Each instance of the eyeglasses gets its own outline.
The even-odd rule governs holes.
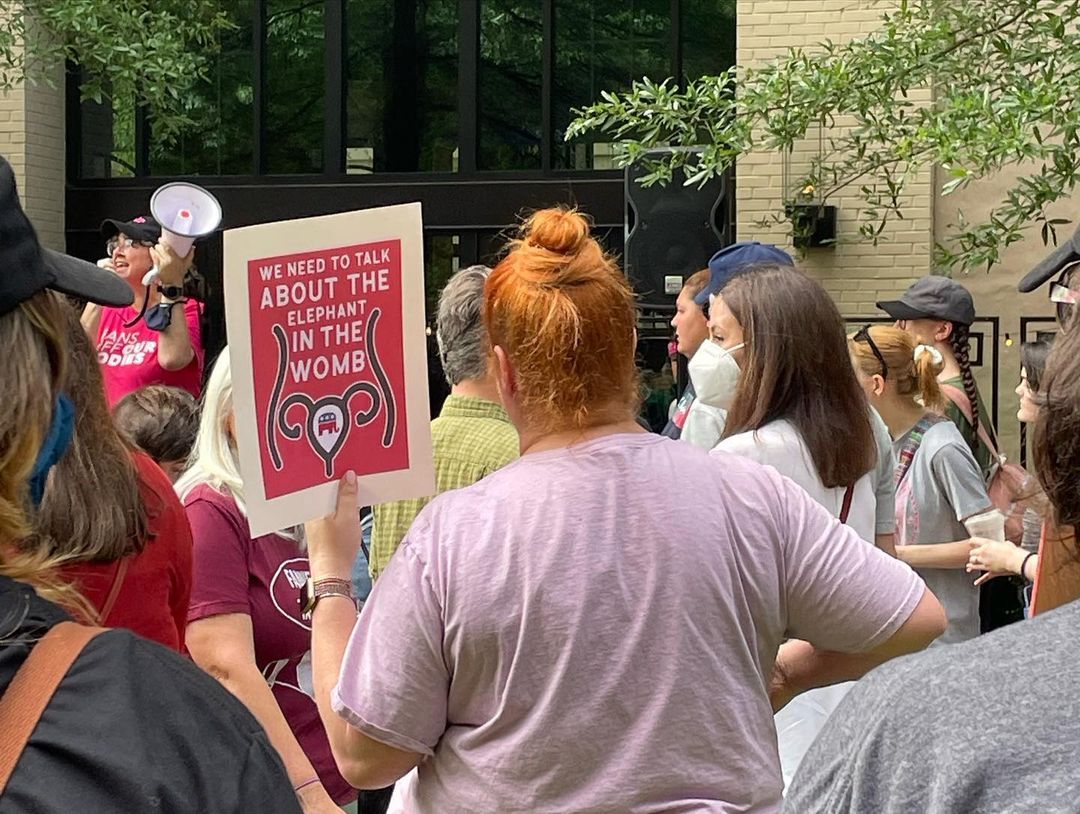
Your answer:
[[[874,342],[869,331],[871,324],[866,324],[853,336],[853,340],[857,342],[864,342],[869,345],[872,352],[879,362],[881,367],[881,375],[883,380],[887,380],[888,367],[882,353]]]
[[[132,246],[149,247],[155,245],[151,242],[142,240],[134,240],[126,238],[113,238],[107,241],[106,246],[107,255],[111,257],[117,249],[126,250]]]
[[[1074,310],[1080,299],[1080,291],[1060,282],[1050,285],[1050,301],[1055,304],[1056,317],[1058,322],[1063,328],[1069,324]],[[1065,274],[1060,279],[1067,279]]]
[[[1075,306],[1080,300],[1080,291],[1069,284],[1075,282],[1077,267],[1080,266],[1080,261],[1074,261],[1062,267],[1057,281],[1050,286],[1049,298],[1055,305],[1057,320],[1063,328],[1069,323]]]

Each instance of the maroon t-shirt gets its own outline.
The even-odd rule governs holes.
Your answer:
[[[340,805],[351,802],[358,794],[338,773],[313,697],[310,624],[302,619],[299,603],[300,591],[310,572],[307,557],[296,542],[276,534],[251,539],[248,522],[232,497],[204,484],[193,488],[184,501],[193,536],[193,577],[188,622],[223,614],[242,613],[251,616],[256,663],[270,684],[284,716],[331,798]]]

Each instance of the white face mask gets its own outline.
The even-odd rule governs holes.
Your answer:
[[[706,405],[728,410],[733,402],[741,374],[741,370],[731,354],[744,347],[744,342],[725,350],[711,340],[706,340],[690,360],[688,367],[688,372],[698,398]]]

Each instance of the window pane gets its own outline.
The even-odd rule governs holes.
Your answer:
[[[103,99],[100,104],[89,100],[81,102],[80,117],[80,156],[79,177],[86,178],[132,177],[135,173],[135,111],[134,100],[115,100]]]
[[[437,416],[449,391],[440,362],[436,336],[436,324],[438,299],[447,282],[460,266],[459,253],[460,237],[456,235],[426,233],[424,240],[424,252],[426,307],[426,321],[428,328],[427,347],[428,359],[429,403],[432,418]]]
[[[486,0],[481,7],[479,94],[479,168],[493,170],[540,168],[542,121],[540,99],[542,80],[542,23],[540,2],[524,3],[511,0]]]
[[[188,116],[194,121],[173,144],[167,145],[151,140],[150,168],[153,175],[227,175],[254,173],[253,142],[254,111],[253,106],[254,59],[252,50],[253,0],[234,0],[222,4],[235,28],[222,32],[220,50],[212,59],[207,80],[195,88],[188,101]]]
[[[436,171],[444,172],[457,170],[457,24],[457,0],[347,0],[347,125],[346,165],[348,173]]]
[[[426,318],[429,325],[434,325],[437,313],[438,299],[443,289],[451,277],[459,268],[459,235],[427,234],[425,238],[425,289],[426,295],[425,304]]]
[[[564,141],[564,133],[573,116],[570,109],[589,104],[598,99],[602,90],[626,90],[632,80],[646,76],[657,81],[673,75],[670,8],[670,0],[626,0],[616,3],[605,0],[561,0],[556,4],[555,31],[555,64],[553,110],[554,124],[554,159],[556,168],[577,169],[605,169],[613,167],[610,144],[590,142],[589,137],[568,143]]]
[[[268,0],[266,27],[267,92],[264,148],[268,173],[317,173],[323,170],[325,68],[324,63],[324,3],[310,0]]]
[[[736,17],[735,0],[681,0],[682,15],[683,65],[683,80],[692,80],[708,75],[715,75],[735,64],[736,31],[735,24]]]

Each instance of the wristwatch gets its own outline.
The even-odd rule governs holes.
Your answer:
[[[157,289],[165,299],[172,300],[178,300],[184,297],[184,290],[182,285],[166,285],[159,282],[157,285]]]
[[[338,578],[327,578],[316,580],[309,577],[301,590],[299,601],[303,619],[309,619],[315,607],[322,598],[328,596],[342,596],[350,599],[355,603],[351,581]]]

